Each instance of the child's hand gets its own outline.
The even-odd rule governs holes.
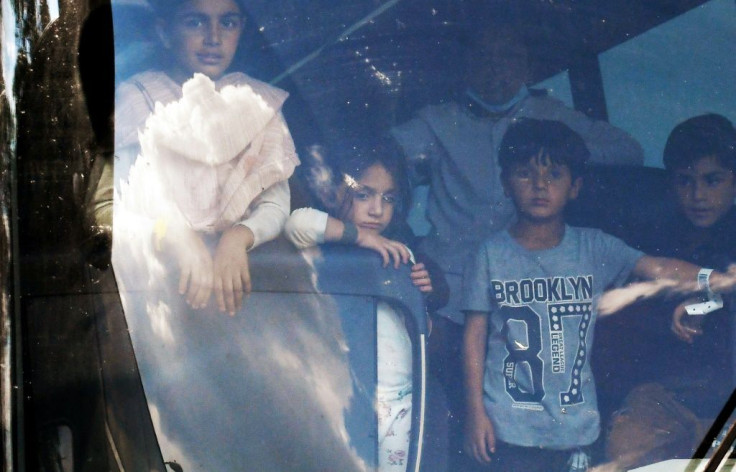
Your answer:
[[[189,229],[179,229],[176,240],[172,242],[172,248],[177,258],[180,270],[179,291],[185,298],[187,303],[194,309],[200,309],[207,306],[212,291],[213,281],[213,262],[209,251],[200,235]]]
[[[411,278],[414,285],[418,287],[421,292],[428,293],[433,291],[431,279],[429,273],[425,267],[424,263],[417,263],[412,266],[411,271]]]
[[[216,250],[214,260],[214,283],[215,297],[220,311],[229,313],[232,317],[241,308],[244,294],[247,295],[251,290],[251,283],[249,270],[247,250],[253,243],[253,232],[244,225],[237,225],[223,232]]]
[[[490,420],[484,411],[476,414],[469,414],[466,419],[465,438],[465,451],[473,457],[477,462],[486,464],[491,462],[491,454],[495,453],[495,435],[493,427]]]
[[[696,336],[702,335],[702,329],[700,328],[700,324],[705,315],[696,315],[692,316],[687,314],[685,306],[700,300],[687,300],[676,307],[675,311],[673,313],[671,329],[679,339],[688,343],[692,344]]]
[[[394,259],[394,268],[398,268],[401,262],[405,264],[409,262],[410,256],[408,248],[400,242],[391,240],[377,234],[358,228],[358,237],[356,243],[358,246],[376,251],[382,256],[384,268]]]

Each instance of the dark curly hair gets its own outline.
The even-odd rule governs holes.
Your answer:
[[[669,172],[692,166],[695,162],[704,157],[713,156],[724,167],[736,173],[736,130],[731,121],[719,114],[710,113],[693,117],[679,124],[673,129],[668,138],[663,153],[663,159],[665,167]]]
[[[582,138],[564,123],[558,121],[527,118],[520,118],[513,121],[506,131],[501,143],[498,157],[501,174],[504,179],[516,168],[529,162],[529,160],[543,150],[553,164],[568,166],[573,179],[583,175],[590,153]]]

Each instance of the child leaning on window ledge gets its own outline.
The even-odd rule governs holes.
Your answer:
[[[289,178],[299,161],[281,109],[288,93],[231,69],[246,23],[244,2],[233,0],[151,0],[157,33],[160,43],[160,60],[157,67],[134,75],[119,86],[116,92],[115,125],[115,248],[114,255],[116,272],[127,265],[133,281],[141,280],[147,268],[151,279],[171,281],[169,304],[185,309],[177,298],[196,311],[210,306],[213,293],[219,310],[232,315],[240,308],[244,294],[250,290],[248,251],[280,234],[290,210]],[[162,263],[166,274],[159,274]]]
[[[390,141],[380,141],[372,147],[355,151],[342,165],[341,182],[337,191],[337,205],[329,214],[312,208],[294,210],[285,226],[285,235],[300,249],[331,242],[352,245],[373,250],[380,254],[385,266],[392,262],[394,267],[411,262],[411,278],[415,286],[427,295],[428,310],[433,310],[447,302],[448,290],[444,278],[433,263],[417,254],[418,263],[413,261],[413,255],[406,245],[408,241],[405,218],[410,196],[404,165]],[[412,352],[411,343],[402,315],[385,302],[379,302],[377,310],[377,352],[378,372],[376,393],[377,397],[379,471],[405,471],[409,450],[412,401]]]

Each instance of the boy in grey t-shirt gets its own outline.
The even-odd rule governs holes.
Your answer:
[[[484,242],[466,268],[463,281],[465,322],[464,359],[467,409],[465,448],[479,463],[497,463],[493,470],[514,471],[586,470],[588,457],[579,449],[596,441],[599,433],[599,417],[589,357],[596,314],[593,300],[609,287],[619,285],[631,274],[645,279],[666,278],[684,282],[697,280],[701,268],[682,261],[647,256],[602,231],[565,226],[563,218],[565,205],[576,197],[582,184],[581,176],[589,153],[581,138],[564,124],[548,120],[520,119],[510,126],[501,144],[499,161],[504,189],[517,209],[517,220],[508,230],[496,234]],[[733,283],[727,275],[712,272],[710,279],[714,286],[725,286]]]

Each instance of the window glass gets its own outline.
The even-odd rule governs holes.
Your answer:
[[[736,37],[733,23],[736,12],[736,4],[727,0],[712,0],[625,43],[601,54],[600,59],[610,120],[633,134],[644,147],[647,166],[662,166],[661,156],[668,133],[678,123],[694,115],[710,112],[720,113],[733,120],[736,116],[734,89],[730,84],[736,69],[736,63],[730,53]]]
[[[548,91],[550,95],[562,101],[566,105],[572,109],[574,106],[573,99],[567,71],[563,71],[563,72],[544,80],[533,87],[543,89]]]
[[[45,0],[2,3],[3,21],[3,118],[3,173],[13,174],[12,203],[3,209],[17,237],[12,262],[18,270],[13,324],[18,426],[15,459],[29,470],[215,470],[466,471],[489,466],[495,470],[556,471],[631,470],[655,464],[663,470],[685,470],[686,464],[665,462],[705,453],[734,421],[734,414],[718,416],[736,385],[736,299],[732,292],[736,242],[736,99],[733,83],[736,6],[732,0],[635,1],[545,2],[332,0],[251,2],[244,0]]]

